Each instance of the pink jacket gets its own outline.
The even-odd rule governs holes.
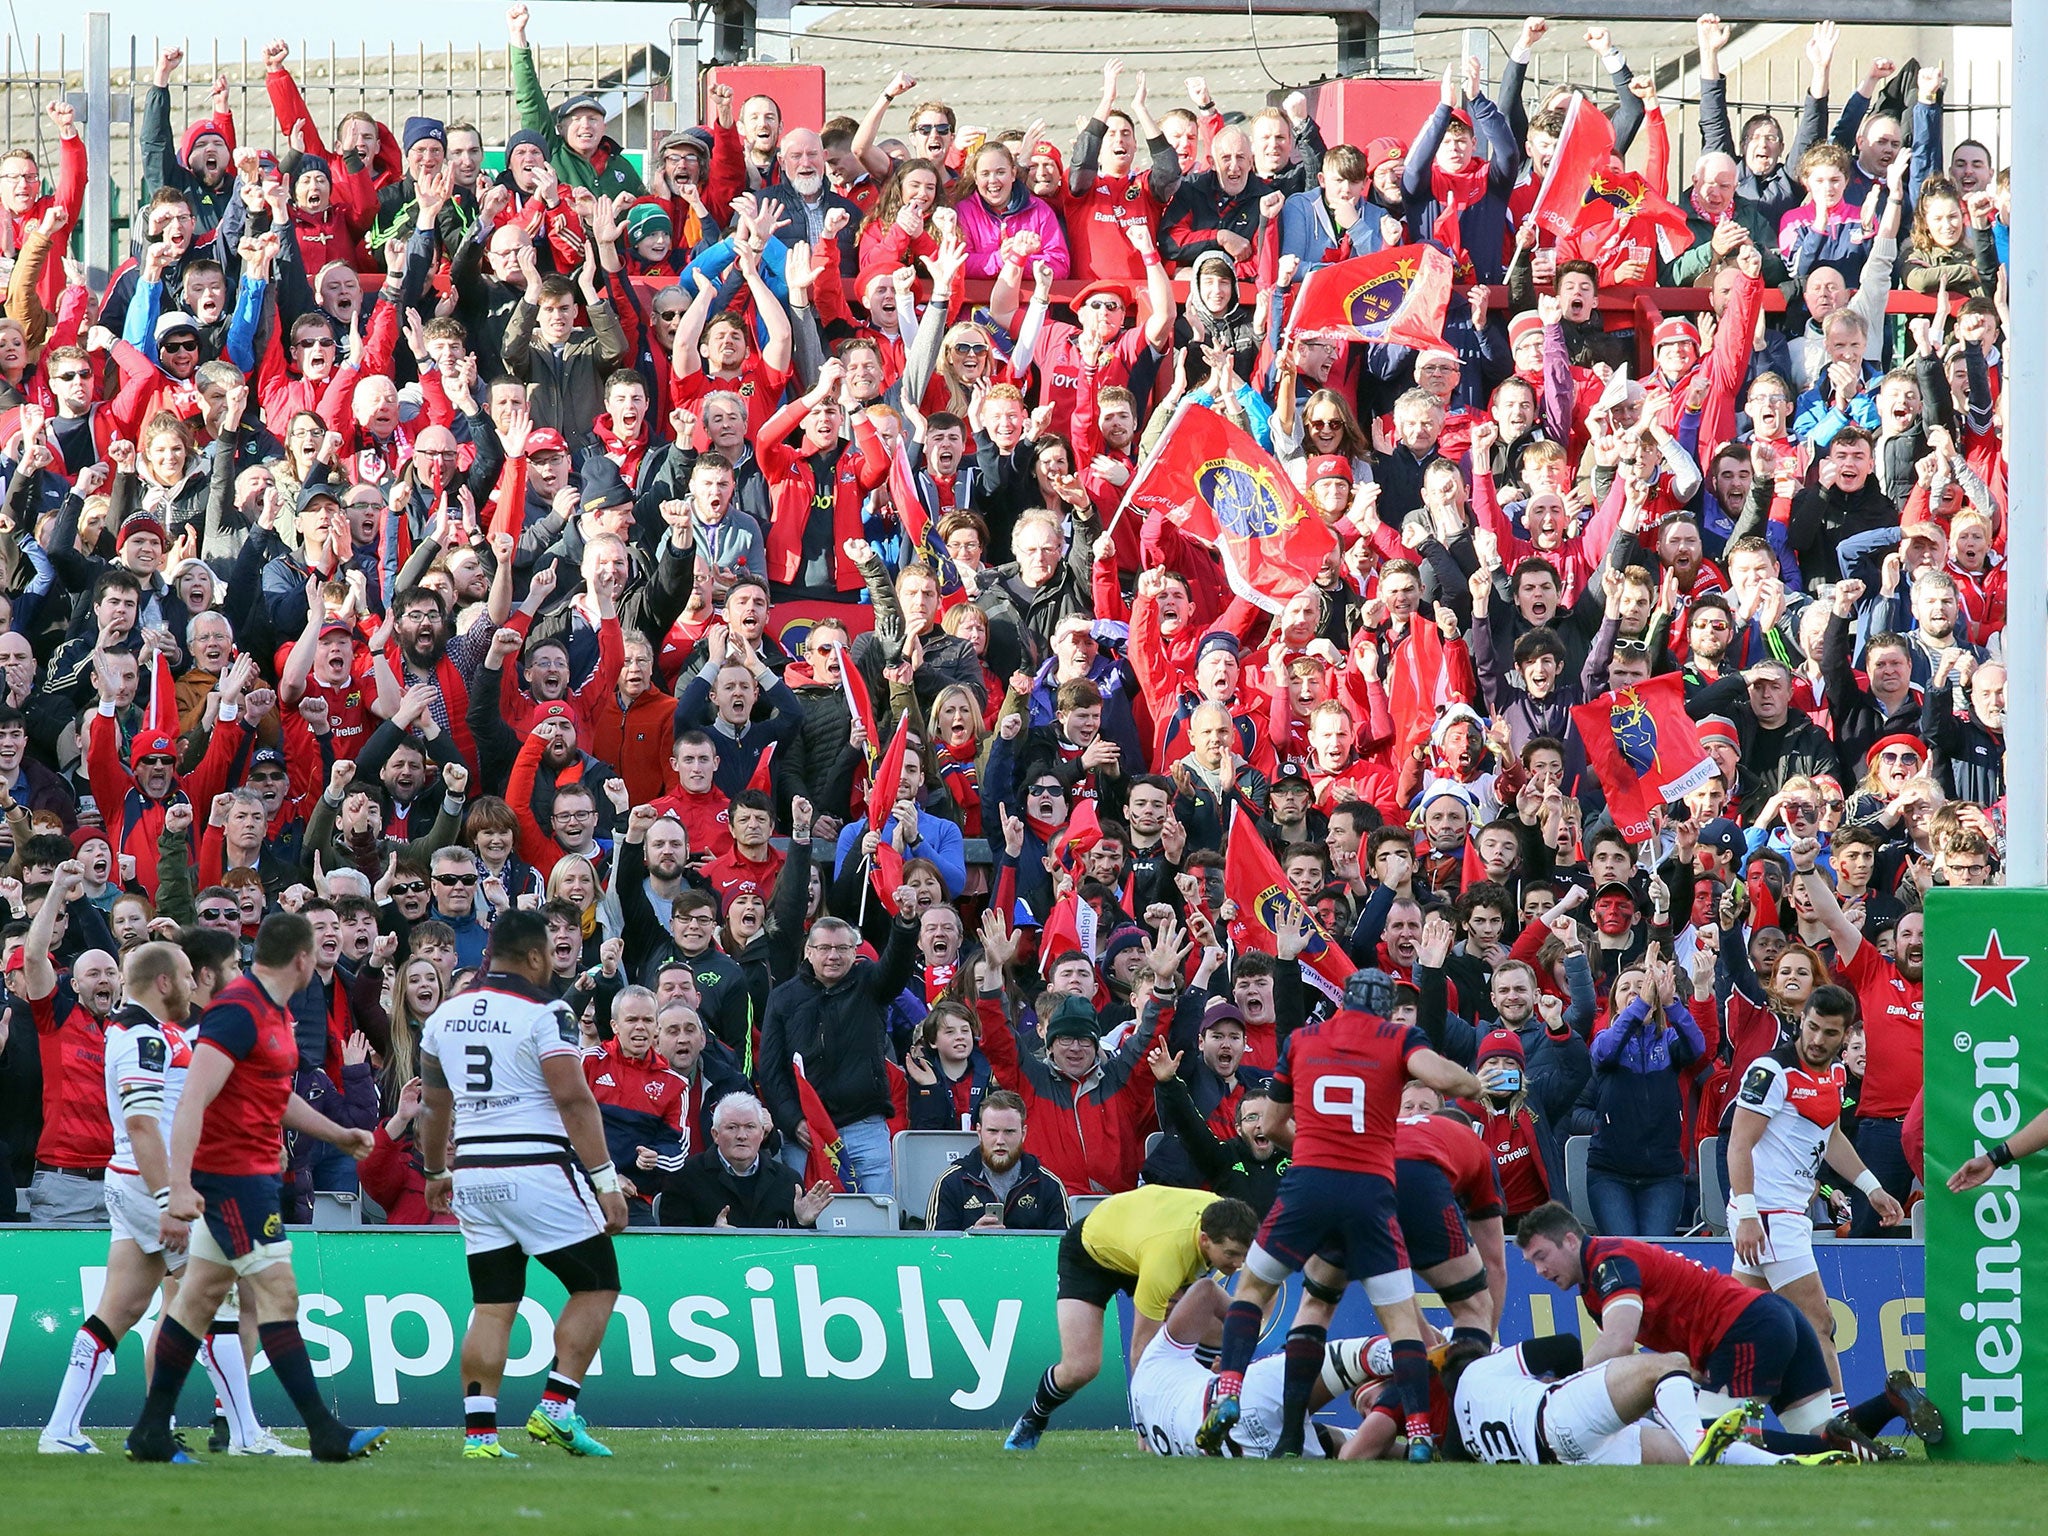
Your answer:
[[[1040,257],[1050,263],[1055,280],[1068,278],[1072,264],[1064,230],[1055,211],[1040,197],[1015,189],[1009,208],[1002,215],[991,214],[979,193],[971,191],[956,204],[961,233],[968,247],[967,275],[977,278],[993,278],[1002,266],[1000,247],[1011,235],[1028,231],[1040,237]]]

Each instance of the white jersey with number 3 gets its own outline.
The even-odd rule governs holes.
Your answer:
[[[1459,1377],[1453,1410],[1460,1438],[1474,1461],[1534,1465],[1541,1462],[1538,1413],[1551,1383],[1530,1373],[1518,1348],[1501,1350],[1472,1363]]]
[[[474,989],[449,998],[429,1018],[422,1032],[422,1052],[435,1057],[454,1097],[454,1123],[458,1165],[483,1159],[500,1164],[560,1157],[568,1151],[567,1134],[541,1066],[551,1055],[581,1060],[577,1022],[567,1006],[514,977],[493,973]]]

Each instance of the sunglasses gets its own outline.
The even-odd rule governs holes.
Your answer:
[[[953,343],[953,349],[956,353],[972,356],[977,356],[987,353],[990,349],[986,344],[978,342],[963,342]]]
[[[1121,311],[1124,307],[1121,301],[1108,298],[1098,298],[1087,301],[1082,308],[1109,311]]]
[[[913,125],[913,133],[925,136],[950,136],[954,131],[953,127],[942,122]]]
[[[329,349],[336,347],[336,342],[330,337],[315,336],[300,338],[296,344],[300,350]]]
[[[477,877],[474,873],[447,875],[437,873],[431,877],[433,882],[437,884],[446,884],[454,886],[472,886],[477,884]]]
[[[65,373],[54,373],[48,376],[53,383],[66,383],[78,381],[87,378],[89,374],[84,370],[73,370]]]
[[[1035,798],[1058,798],[1064,791],[1058,786],[1034,785],[1029,788],[1028,795]]]
[[[423,894],[428,890],[428,886],[421,882],[414,881],[394,884],[389,888],[392,895],[397,896],[414,896]]]
[[[239,921],[240,913],[238,907],[212,907],[198,910],[197,915],[200,920],[210,922]]]
[[[159,352],[196,352],[199,348],[199,343],[196,337],[166,339],[159,343]]]

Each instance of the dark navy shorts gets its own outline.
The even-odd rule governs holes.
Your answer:
[[[1436,1163],[1422,1159],[1399,1159],[1396,1166],[1397,1217],[1413,1269],[1427,1271],[1471,1251],[1470,1232],[1448,1176]]]
[[[1408,1270],[1410,1262],[1396,1218],[1396,1198],[1393,1182],[1376,1174],[1306,1167],[1295,1163],[1283,1174],[1278,1194],[1260,1227],[1257,1244],[1266,1254],[1298,1272],[1312,1255],[1341,1263],[1353,1282]]]
[[[1735,1398],[1763,1398],[1778,1410],[1832,1389],[1819,1338],[1806,1318],[1791,1301],[1772,1293],[1762,1293],[1737,1316],[1703,1364],[1707,1388]]]
[[[275,1175],[224,1175],[194,1170],[191,1184],[204,1201],[204,1222],[216,1245],[230,1260],[244,1258],[260,1245],[279,1243],[287,1238],[281,1208],[282,1179]]]

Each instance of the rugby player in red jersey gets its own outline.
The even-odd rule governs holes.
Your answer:
[[[309,983],[316,967],[313,928],[302,915],[276,913],[258,931],[251,971],[228,982],[198,1021],[186,1083],[171,1129],[170,1198],[159,1227],[166,1248],[189,1248],[186,1279],[157,1333],[149,1392],[126,1444],[132,1460],[191,1463],[173,1435],[170,1416],[215,1312],[240,1276],[253,1290],[264,1354],[307,1425],[312,1455],[319,1460],[344,1461],[366,1454],[384,1440],[385,1428],[352,1429],[339,1421],[321,1397],[298,1325],[298,1295],[281,1213],[280,1149],[286,1129],[313,1136],[363,1159],[375,1146],[371,1132],[342,1128],[313,1109],[291,1091],[298,1055],[289,999]]]
[[[1567,1207],[1552,1201],[1523,1217],[1515,1240],[1539,1274],[1562,1289],[1579,1289],[1583,1303],[1601,1329],[1584,1356],[1587,1369],[1642,1348],[1685,1355],[1708,1391],[1739,1400],[1760,1399],[1775,1409],[1784,1432],[1763,1431],[1763,1449],[1798,1454],[1840,1450],[1866,1461],[1898,1459],[1904,1451],[1879,1444],[1846,1420],[1834,1417],[1826,1360],[1812,1326],[1794,1304],[1774,1292],[1761,1292],[1651,1242],[1589,1235]],[[1689,1413],[1675,1388],[1671,1402],[1658,1398],[1659,1413],[1691,1456],[1702,1443],[1699,1407]],[[1713,1429],[1724,1436],[1747,1410],[1738,1403],[1724,1408]]]
[[[1287,1277],[1323,1250],[1352,1277],[1361,1279],[1392,1345],[1394,1375],[1410,1438],[1410,1461],[1434,1459],[1429,1417],[1429,1369],[1407,1252],[1396,1219],[1394,1138],[1403,1084],[1412,1077],[1444,1093],[1469,1096],[1480,1091],[1476,1077],[1432,1050],[1418,1027],[1397,1025],[1357,1007],[1358,996],[1347,986],[1345,1007],[1326,1021],[1300,1027],[1289,1037],[1269,1090],[1264,1129],[1273,1139],[1292,1148],[1293,1159],[1239,1278],[1237,1297],[1225,1318],[1217,1394],[1196,1438],[1201,1450],[1214,1455],[1239,1418],[1239,1391],[1268,1308]],[[1274,1456],[1300,1456],[1307,1403],[1323,1364],[1327,1334],[1323,1326],[1297,1324],[1287,1335],[1282,1431]]]

